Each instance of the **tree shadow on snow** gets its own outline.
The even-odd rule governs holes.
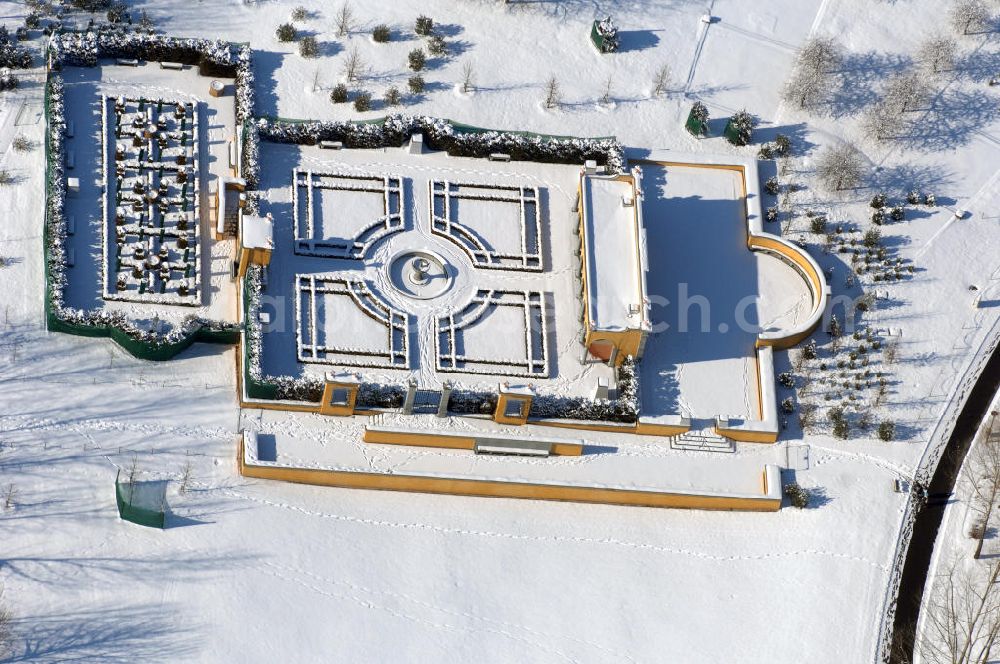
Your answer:
[[[102,607],[98,610],[84,611],[70,611],[45,615],[33,615],[14,618],[12,648],[5,662],[48,661],[73,662],[101,661],[108,664],[144,661],[181,661],[197,655],[197,632],[190,627],[177,624],[179,609],[168,604],[153,606],[136,604],[124,607]]]
[[[876,100],[879,95],[874,89],[875,84],[891,75],[904,71],[911,64],[908,57],[892,54],[870,51],[865,53],[852,53],[844,56],[839,72],[839,86],[832,90],[825,106],[832,117],[837,118],[856,114]]]

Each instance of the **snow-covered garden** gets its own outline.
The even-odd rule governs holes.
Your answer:
[[[998,333],[1000,175],[996,7],[976,0],[875,3],[853,0],[670,2],[317,2],[116,4],[116,19],[195,39],[97,36],[84,28],[111,16],[70,10],[57,19],[44,3],[2,3],[10,31],[1,36],[0,86],[0,200],[11,213],[0,231],[0,400],[1,605],[13,611],[14,656],[89,661],[272,661],[276,658],[392,660],[404,653],[433,660],[616,661],[879,662],[887,651],[895,589],[918,501],[911,492],[932,473],[956,414]],[[760,160],[760,205],[766,229],[803,247],[821,266],[833,290],[835,317],[794,351],[774,353],[782,434],[776,446],[734,444],[725,454],[699,454],[657,439],[588,432],[588,443],[617,450],[573,458],[501,460],[362,443],[362,422],[237,407],[234,351],[197,345],[162,365],[136,360],[111,343],[45,332],[42,293],[64,324],[95,330],[113,326],[153,347],[214,328],[232,339],[237,300],[230,275],[232,243],[199,236],[200,307],[104,300],[100,167],[100,97],[201,102],[201,205],[207,211],[210,178],[230,166],[229,141],[242,138],[248,205],[274,214],[277,245],[268,273],[251,267],[246,287],[251,315],[246,338],[257,379],[274,379],[286,397],[314,399],[328,366],[296,361],[324,347],[397,353],[389,328],[364,315],[364,339],[295,338],[299,276],[358,278],[364,271],[337,256],[295,253],[295,241],[351,240],[383,215],[410,208],[429,220],[428,181],[538,189],[539,243],[508,201],[482,212],[494,221],[475,233],[520,258],[536,252],[552,272],[490,270],[489,279],[518,279],[516,291],[548,291],[550,395],[589,401],[605,367],[580,363],[574,258],[550,238],[573,221],[574,176],[544,162],[538,142],[463,129],[461,124],[614,139],[559,144],[568,164],[590,159],[624,172],[622,147]],[[560,467],[587,479],[632,474],[673,486],[741,488],[746,469],[779,463],[796,508],[765,515],[688,512],[322,489],[244,480],[232,467],[235,432],[252,427],[281,464],[387,472],[457,468],[487,476],[505,466],[521,477],[552,479]],[[664,414],[687,402],[696,418],[717,391],[735,417],[756,411],[749,337],[721,334],[716,325],[704,337],[661,347],[685,369],[658,382],[644,366],[632,374],[625,411],[660,388]],[[787,268],[756,258],[737,243],[724,246],[755,264],[728,261],[720,271],[758,301],[759,322],[781,326],[800,320],[799,291],[768,301]],[[368,210],[339,234],[341,189],[321,189],[311,230],[293,227],[292,171],[378,177],[351,205]],[[135,457],[140,481],[169,481],[167,530],[139,530],[115,518],[113,480]],[[359,368],[378,385],[358,398],[398,409],[408,375],[438,368],[437,312],[419,313],[424,326],[406,340],[411,369]],[[679,213],[677,230],[697,236],[698,204],[728,205],[684,186],[663,208]],[[716,268],[672,245],[650,261],[664,283],[685,260],[706,277]],[[472,268],[464,248],[426,226],[420,238],[448,263]],[[42,43],[58,22],[68,29],[48,54],[63,67],[45,89]],[[415,130],[440,154],[396,155]],[[468,413],[491,409],[480,392],[452,395]],[[951,537],[971,549],[964,513],[950,519]],[[316,317],[354,327],[316,294]],[[400,202],[383,205],[386,178],[399,177]],[[38,120],[45,102],[58,121],[48,136]],[[455,277],[451,294],[472,299],[474,284]],[[476,420],[449,417],[442,427],[478,429]],[[207,94],[212,77],[227,84],[221,101]],[[158,59],[184,60],[187,70],[159,70]],[[198,77],[201,57],[226,69]],[[66,178],[80,177],[79,194],[63,196]],[[513,163],[485,161],[492,151],[512,155]],[[371,278],[392,309],[392,288]],[[149,60],[138,67],[113,65],[116,58]],[[342,141],[343,152],[319,148],[320,141]],[[264,636],[246,631],[266,616]],[[316,120],[284,124],[277,116]]]

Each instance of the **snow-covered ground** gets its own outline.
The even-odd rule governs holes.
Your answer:
[[[892,479],[910,476],[960,390],[956,389],[1000,315],[998,120],[997,93],[984,82],[996,72],[996,32],[962,37],[957,68],[931,79],[936,94],[926,110],[910,113],[917,130],[885,144],[861,144],[872,167],[861,189],[833,196],[818,190],[811,166],[819,149],[842,140],[861,140],[857,113],[912,56],[920,39],[943,24],[940,2],[872,3],[861,0],[778,0],[764,4],[718,0],[710,7],[716,23],[700,23],[704,2],[633,0],[628,2],[460,3],[432,0],[353,4],[359,25],[347,38],[335,38],[331,4],[305,1],[315,16],[299,26],[321,41],[321,58],[305,61],[272,35],[296,3],[194,3],[163,0],[146,8],[170,32],[253,42],[260,112],[308,118],[355,117],[349,105],[332,106],[327,95],[354,45],[369,66],[362,86],[375,93],[406,84],[406,53],[423,41],[412,34],[413,17],[424,12],[441,23],[453,55],[431,59],[427,90],[404,109],[483,126],[579,135],[616,135],[630,146],[747,155],[716,138],[694,140],[681,127],[693,96],[707,102],[716,136],[727,114],[744,106],[763,120],[757,137],[791,136],[795,157],[776,169],[783,184],[797,184],[784,206],[828,212],[831,225],[866,230],[867,201],[878,187],[897,199],[910,187],[933,192],[942,206],[910,208],[906,221],[883,227],[887,247],[915,265],[913,276],[877,288],[885,293],[863,325],[901,330],[900,359],[888,369],[891,389],[875,415],[896,420],[898,442],[882,443],[869,431],[834,440],[823,417],[803,435],[793,417],[777,447],[740,445],[732,459],[786,462],[791,477],[818,493],[813,508],[768,514],[710,513],[350,491],[244,481],[234,471],[236,408],[233,351],[197,345],[172,362],[154,365],[131,359],[110,342],[47,334],[42,328],[42,151],[16,152],[9,145],[17,134],[42,142],[40,77],[0,96],[0,162],[16,179],[1,189],[0,255],[11,259],[0,271],[0,404],[0,486],[17,485],[16,509],[0,512],[0,578],[17,621],[16,659],[132,661],[416,660],[421,661],[777,661],[866,662],[874,659],[906,496],[893,492]],[[781,102],[779,92],[799,44],[810,34],[836,36],[848,53],[824,111],[809,115]],[[137,456],[143,479],[179,479],[189,452],[194,479],[184,495],[171,483],[169,528],[159,533],[120,522],[114,512],[113,475]],[[792,219],[782,210],[782,234],[803,241],[832,274],[835,294],[861,295],[858,287],[846,287],[847,263],[828,253],[802,213]],[[287,414],[267,422],[274,435],[321,447],[338,423]],[[585,40],[591,19],[610,13],[621,24],[624,53],[600,57]],[[806,401],[843,390],[817,366],[831,354],[827,335],[818,334],[822,346]],[[662,100],[649,97],[653,71],[665,62],[675,71],[674,91]],[[546,78],[558,76],[565,102],[556,110],[540,108]],[[371,42],[369,31],[379,21],[394,27],[397,39],[387,46]],[[454,92],[466,61],[477,73],[474,95]],[[24,14],[20,3],[1,6],[8,24]],[[599,104],[610,74],[613,104]],[[779,372],[793,365],[782,352],[776,356]],[[963,221],[952,218],[956,206],[970,212]],[[387,112],[379,102],[367,118]]]

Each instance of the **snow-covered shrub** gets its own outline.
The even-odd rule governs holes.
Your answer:
[[[331,102],[337,104],[347,102],[349,94],[347,86],[342,83],[337,85],[331,90],[330,97]]]
[[[781,372],[778,377],[778,381],[780,385],[786,388],[790,388],[794,387],[795,383],[794,376],[791,372]]]
[[[359,112],[364,112],[370,110],[372,98],[371,93],[366,91],[360,91],[356,96],[354,102],[354,109]]]
[[[12,146],[15,151],[22,152],[30,151],[34,145],[30,139],[23,135],[17,135],[12,142]]]
[[[448,405],[448,412],[458,414],[475,414],[488,415],[494,412],[499,396],[495,393],[455,390],[451,392]]]
[[[289,42],[294,41],[297,37],[297,31],[293,24],[289,23],[283,23],[278,25],[275,32],[276,38],[281,42]]]
[[[887,203],[887,195],[882,192],[878,192],[871,198],[870,203],[870,207],[877,209],[884,208]]]
[[[816,339],[812,339],[805,347],[803,347],[802,355],[804,359],[815,359],[818,355]]]
[[[876,228],[870,228],[865,233],[863,237],[863,242],[864,246],[870,249],[873,248],[878,247],[881,241],[881,232]]]
[[[781,403],[782,410],[786,413],[790,413],[794,412],[795,408],[794,399],[791,397],[786,397]]]
[[[827,229],[826,217],[818,215],[811,218],[810,223],[810,228],[812,233],[820,235],[825,234]]]
[[[934,194],[924,194],[923,199],[923,203],[927,206],[932,207],[936,206],[936,198]]]
[[[408,87],[411,93],[415,94],[419,94],[423,92],[425,88],[425,82],[422,76],[418,75],[415,75],[408,78]]]
[[[779,184],[778,180],[776,176],[772,176],[767,179],[765,183],[765,190],[769,195],[776,196],[779,192]]]
[[[533,398],[530,413],[530,417],[633,423],[637,420],[639,411],[639,388],[638,365],[634,358],[628,356],[617,369],[617,381],[618,391],[616,399],[599,400],[582,397],[568,397],[549,395],[540,395]]]
[[[111,4],[111,0],[72,0],[71,5],[75,8],[90,12],[94,12],[107,10]]]
[[[309,18],[309,12],[305,7],[301,6],[296,6],[292,11],[290,15],[292,21],[302,22]]]
[[[448,50],[447,42],[445,40],[443,36],[435,34],[431,36],[428,42],[428,49],[429,53],[435,56],[443,56],[447,54]]]
[[[5,90],[14,89],[18,86],[19,78],[8,69],[4,68],[0,70],[0,91]]]
[[[298,49],[300,57],[309,58],[314,58],[318,56],[319,52],[318,42],[314,36],[309,35],[304,37],[300,40]]]
[[[384,92],[384,101],[387,106],[398,106],[402,101],[402,96],[398,88],[391,86]]]
[[[773,222],[777,220],[778,216],[778,208],[775,206],[771,206],[766,209],[765,217],[768,222]]]
[[[922,199],[920,192],[916,190],[911,190],[907,195],[907,203],[913,205],[919,204]]]
[[[617,52],[619,48],[619,40],[618,29],[611,16],[607,16],[606,18],[598,22],[595,27],[597,32],[602,39],[601,51],[605,53]]]
[[[424,69],[426,61],[426,57],[423,50],[421,48],[417,48],[410,51],[408,55],[408,65],[411,70],[416,71],[420,71]]]
[[[753,131],[757,124],[757,119],[745,110],[740,110],[730,117],[725,133],[727,140],[734,145],[741,146],[747,145],[751,142]]]
[[[904,220],[905,216],[905,212],[903,206],[896,205],[891,208],[889,214],[891,221],[900,221]]]
[[[372,36],[373,40],[378,43],[388,43],[391,39],[391,31],[388,25],[384,24],[379,24],[372,29]]]
[[[871,210],[870,218],[871,222],[877,225],[882,225],[885,221],[886,217],[885,208],[876,208]]]
[[[362,123],[337,121],[290,123],[264,118],[257,120],[256,128],[262,139],[278,143],[315,144],[322,140],[342,141],[347,148],[366,149],[401,146],[415,133],[423,133],[425,142],[433,149],[442,150],[453,156],[484,158],[495,152],[507,153],[515,160],[557,163],[583,164],[587,160],[594,160],[604,165],[610,173],[622,173],[624,166],[624,153],[621,145],[616,139],[597,139],[559,138],[498,131],[458,131],[448,121],[425,116],[390,115],[381,123]]]
[[[697,136],[707,136],[709,112],[705,104],[700,101],[695,101],[690,110],[685,126],[690,133]]]
[[[780,133],[776,135],[774,142],[775,150],[780,156],[786,156],[790,154],[791,150],[791,143],[789,138],[785,135]]]
[[[889,442],[893,440],[895,436],[895,423],[891,420],[884,420],[879,423],[877,430],[877,434],[880,440],[887,442]]]
[[[131,19],[126,4],[122,2],[113,2],[107,12],[107,18],[108,22],[114,24],[127,22]]]
[[[809,503],[810,495],[808,490],[802,487],[797,482],[792,482],[784,486],[784,495],[789,498],[791,505],[800,509],[807,507]]]
[[[26,48],[17,46],[9,41],[0,43],[0,67],[18,69],[26,69],[32,67],[32,56],[31,51]]]
[[[417,35],[424,36],[430,36],[433,32],[433,20],[429,17],[423,15],[419,15],[415,22],[414,31]]]
[[[29,29],[36,29],[40,27],[41,16],[39,12],[35,10],[32,10],[26,15],[25,20],[25,26]]]
[[[835,406],[828,411],[828,416],[832,426],[832,431],[834,436],[840,439],[847,439],[849,434],[849,424],[846,416],[843,407],[839,406]]]

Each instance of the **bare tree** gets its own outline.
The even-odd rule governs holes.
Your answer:
[[[350,33],[354,26],[354,14],[350,4],[345,2],[336,13],[334,18],[336,29],[336,36],[343,37]]]
[[[463,93],[468,93],[474,89],[475,85],[475,71],[471,62],[467,61],[463,64],[462,71],[462,78],[461,89]]]
[[[956,0],[949,11],[949,18],[952,25],[959,34],[967,35],[974,31],[980,31],[987,27],[990,17],[989,11],[982,0]]]
[[[672,80],[671,70],[668,64],[664,64],[655,71],[653,78],[653,88],[652,92],[653,96],[661,96],[667,92]]]
[[[916,53],[916,58],[919,63],[933,72],[938,73],[953,66],[956,54],[956,45],[953,39],[944,35],[938,34],[926,38],[919,46]]]
[[[3,587],[0,585],[0,656],[4,655],[7,651],[11,644],[13,639],[13,617],[11,612],[3,601]]]
[[[606,105],[611,104],[612,99],[613,81],[613,74],[609,74],[605,82],[604,90],[601,99],[601,103]]]
[[[794,68],[782,91],[782,96],[785,101],[797,104],[800,109],[819,101],[826,86],[826,75],[812,68],[799,66]]]
[[[890,366],[896,363],[899,358],[899,337],[895,337],[886,343],[883,355],[883,359],[886,364]]]
[[[820,154],[817,160],[816,171],[822,185],[829,190],[839,190],[858,186],[861,181],[863,166],[863,158],[860,152],[851,144],[845,143],[830,147]]]
[[[965,465],[963,473],[971,488],[970,511],[977,517],[977,546],[973,557],[978,559],[981,554],[987,530],[994,510],[1000,502],[1000,440],[991,434],[996,423],[996,415],[992,415],[989,426],[984,429],[983,434],[976,443],[974,452]]]
[[[193,471],[193,465],[190,457],[187,457],[184,465],[182,468],[179,488],[179,492],[182,494],[186,493],[190,484]]]
[[[547,81],[545,85],[545,95],[544,104],[546,108],[554,108],[561,103],[561,92],[558,80],[553,74]]]
[[[343,73],[348,82],[353,82],[361,78],[364,67],[364,65],[357,46],[354,46],[345,58],[343,66]]]
[[[930,98],[931,88],[925,77],[916,72],[911,71],[892,77],[888,83],[885,98],[886,103],[903,112],[917,110]]]
[[[11,483],[5,488],[3,496],[4,509],[12,509],[15,504],[18,492],[15,484]]]
[[[932,664],[986,664],[990,659],[1000,632],[1000,595],[996,584],[1000,576],[1000,560],[995,560],[986,565],[979,563],[963,564],[957,559],[943,572],[934,576],[925,612],[926,617],[918,641],[922,661]]]
[[[800,49],[797,60],[796,66],[812,70],[818,73],[830,73],[839,65],[842,57],[840,47],[834,39],[823,37],[812,37],[806,41]]]
[[[880,101],[866,108],[861,118],[862,129],[866,137],[877,141],[881,141],[898,136],[902,126],[901,109],[885,101]]]

